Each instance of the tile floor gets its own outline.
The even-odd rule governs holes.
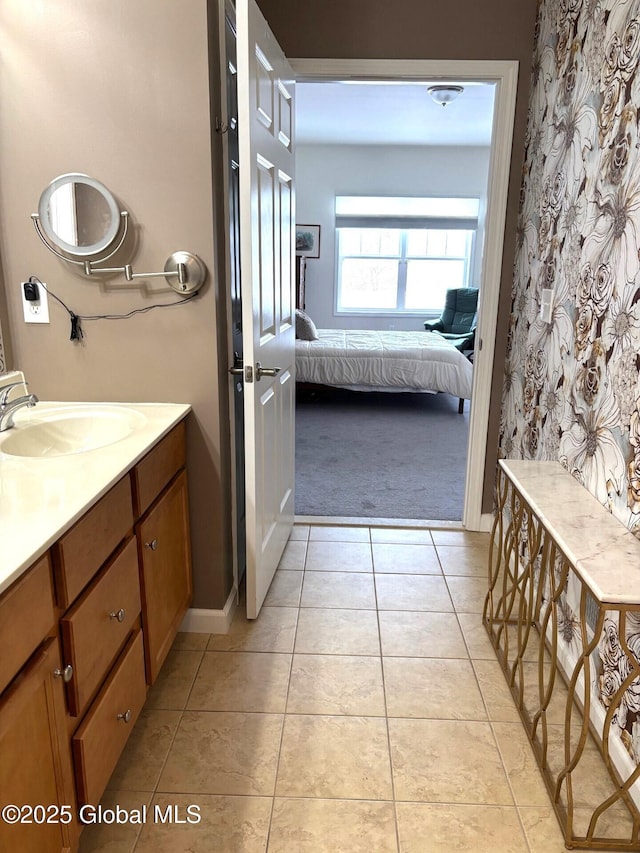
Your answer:
[[[82,833],[81,853],[104,850],[116,853],[396,853],[557,853],[565,849],[552,809],[500,669],[480,621],[486,580],[489,535],[451,531],[344,527],[296,526],[258,621],[247,622],[240,607],[228,635],[180,634],[153,689],[102,801],[105,806],[177,805],[184,820],[188,804],[200,807],[200,824],[91,826]]]

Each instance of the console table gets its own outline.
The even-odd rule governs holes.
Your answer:
[[[514,460],[499,461],[496,490],[497,503],[489,560],[489,586],[484,606],[483,621],[500,662],[533,749],[568,848],[640,851],[640,680],[640,541],[558,463]]]

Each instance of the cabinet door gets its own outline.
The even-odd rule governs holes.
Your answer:
[[[19,675],[0,700],[0,804],[32,807],[45,806],[45,813],[53,822],[42,822],[43,813],[39,810],[34,811],[31,823],[8,824],[0,820],[0,850],[24,853],[57,853],[71,849],[77,839],[70,750],[65,728],[63,680],[54,674],[60,667],[60,655],[57,640],[51,638]],[[58,806],[68,806],[74,822],[68,825],[59,822]],[[68,810],[62,820],[67,819]]]
[[[0,596],[0,648],[2,652],[0,656],[0,695],[9,684],[46,636],[52,636],[55,623],[54,600],[50,560],[47,553],[41,559]]]
[[[141,571],[142,608],[147,678],[149,685],[154,682],[170,648],[191,600],[192,591],[187,488],[186,472],[182,471],[137,527],[138,543]]]

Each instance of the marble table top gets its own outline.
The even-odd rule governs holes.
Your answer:
[[[576,571],[599,602],[621,605],[640,604],[640,541],[558,462],[521,460],[500,460],[499,464]]]

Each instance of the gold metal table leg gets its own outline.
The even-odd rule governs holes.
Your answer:
[[[595,600],[557,544],[501,468],[496,481],[496,513],[491,536],[487,592],[482,619],[508,683],[565,837],[566,848],[640,851],[640,814],[630,791],[640,776],[640,765],[635,764],[623,780],[612,756],[612,723],[617,715],[626,713],[627,691],[636,684],[640,710],[640,663],[627,642],[627,613],[640,614],[640,606],[614,607]],[[609,625],[615,625],[621,653],[625,656],[627,670],[614,689],[607,693],[608,706],[602,723],[596,723],[592,694],[597,687],[594,657],[601,653],[601,638]],[[579,588],[579,616],[574,615],[566,600],[569,584]],[[588,797],[586,789],[596,775],[601,776],[599,793]],[[555,706],[566,688],[566,697],[561,722]],[[572,662],[567,652],[572,642],[578,646]],[[537,668],[530,656],[537,642]],[[564,645],[561,655],[558,637]],[[599,752],[601,761],[592,762]],[[624,823],[623,832],[615,824]]]

